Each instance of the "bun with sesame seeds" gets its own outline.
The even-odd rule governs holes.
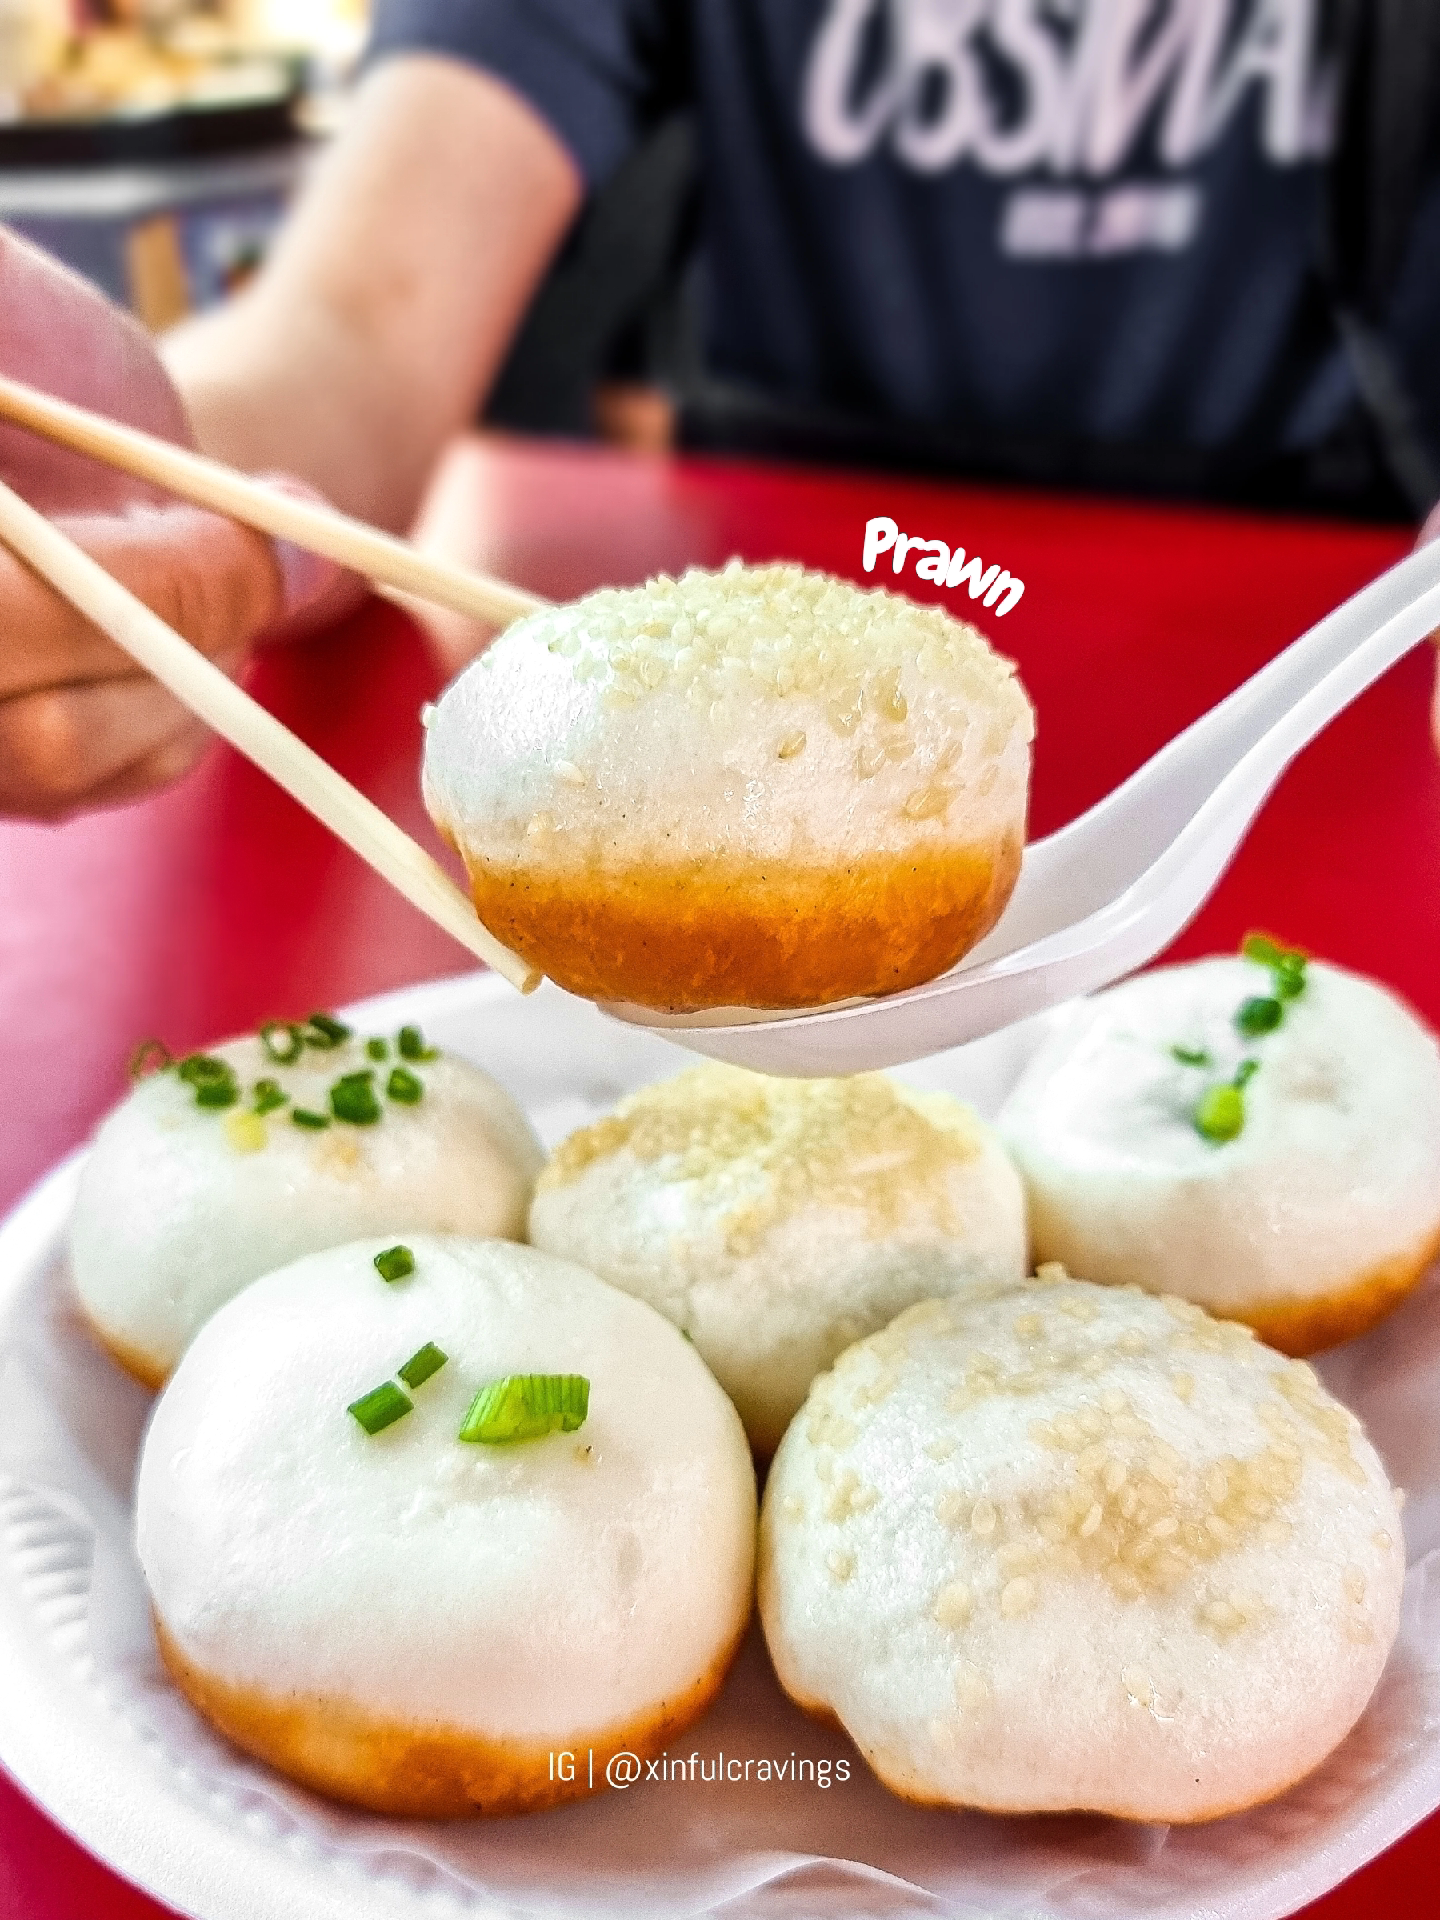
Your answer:
[[[529,1217],[532,1244],[585,1265],[654,1306],[685,1331],[734,1402],[757,1453],[772,1454],[813,1378],[841,1349],[919,1299],[1022,1279],[1028,1246],[1019,1178],[993,1131],[948,1094],[914,1092],[877,1073],[837,1079],[784,1080],[708,1063],[626,1098],[615,1114],[565,1140],[541,1175]]]
[[[433,820],[464,858],[478,914],[491,931],[562,986],[588,997],[668,1009],[805,1006],[908,988],[952,966],[996,922],[1018,875],[1025,825],[1033,715],[1009,663],[947,612],[790,565],[731,564],[596,593],[513,625],[444,694],[429,721],[422,786]]]
[[[1076,1006],[1031,1062],[997,1120],[1026,1183],[1035,1258],[1061,1261],[1097,1282],[1137,1284],[1182,1295],[1214,1313],[1249,1323],[1272,1345],[1299,1356],[1365,1332],[1412,1290],[1440,1251],[1440,1044],[1406,1005],[1375,982],[1295,955],[1288,994],[1273,991],[1280,976],[1259,957],[1287,951],[1261,939],[1245,943],[1251,953],[1151,971]],[[1205,1132],[1218,1091],[1231,1110]]]
[[[803,1708],[839,1720],[884,1783],[911,1801],[1010,1812],[1082,1810],[1147,1821],[1197,1822],[1270,1799],[1317,1767],[1362,1714],[1397,1633],[1405,1561],[1395,1494],[1357,1419],[1327,1394],[1309,1367],[1262,1346],[1247,1327],[1212,1320],[1189,1302],[1079,1282],[1053,1267],[1022,1287],[914,1306],[816,1380],[771,1465],[761,1520],[759,1608],[780,1683]]]

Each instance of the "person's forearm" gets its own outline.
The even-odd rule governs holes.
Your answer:
[[[498,82],[440,59],[409,58],[384,65],[363,84],[345,133],[321,163],[257,285],[231,305],[179,328],[165,343],[165,358],[183,394],[202,449],[248,470],[286,470],[318,487],[344,509],[393,530],[408,526],[444,442],[470,419],[492,380],[530,295],[579,203],[581,184],[567,153],[535,114]]]
[[[397,418],[387,391],[394,383],[376,375],[370,359],[339,318],[312,302],[285,316],[244,300],[188,324],[163,342],[163,357],[181,392],[201,450],[248,472],[285,472],[304,479],[345,510],[388,527],[403,526],[429,449]]]

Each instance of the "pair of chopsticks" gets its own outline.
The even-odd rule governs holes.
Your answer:
[[[413,904],[524,993],[538,985],[541,976],[482,927],[468,898],[424,848],[15,492],[0,482],[0,540],[222,738],[270,776]],[[157,485],[178,496],[327,557],[399,596],[413,596],[502,626],[548,603],[517,588],[420,553],[404,542],[332,509],[284,494],[216,462],[18,383],[0,377],[0,418]]]

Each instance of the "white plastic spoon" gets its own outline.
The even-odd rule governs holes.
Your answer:
[[[1440,625],[1440,548],[1438,541],[1411,554],[1352,597],[1167,745],[1110,795],[1062,830],[1026,848],[1016,889],[998,925],[956,968],[930,983],[891,995],[812,1011],[774,1012],[722,1009],[695,1015],[658,1015],[651,1009],[611,1006],[606,1010],[634,1024],[653,1026],[695,1051],[772,1074],[827,1075],[891,1066],[966,1042],[1127,974],[1155,955],[1194,917],[1224,871],[1254,817],[1287,765],[1327,724],[1401,657]]]

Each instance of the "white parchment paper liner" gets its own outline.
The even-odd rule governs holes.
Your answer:
[[[1199,1828],[1165,1830],[1081,1817],[1001,1819],[910,1808],[878,1786],[846,1740],[808,1721],[781,1696],[754,1630],[714,1709],[672,1749],[672,1759],[698,1755],[695,1780],[646,1782],[529,1819],[430,1826],[349,1813],[290,1786],[213,1735],[162,1676],[130,1537],[129,1492],[150,1398],[100,1355],[71,1304],[61,1242],[75,1168],[54,1175],[0,1233],[0,1661],[31,1683],[22,1726],[16,1699],[0,1696],[0,1755],[67,1826],[158,1895],[202,1916],[293,1914],[296,1885],[311,1889],[314,1913],[394,1914],[692,1916],[1061,1916],[1099,1920],[1162,1912],[1172,1920],[1263,1920],[1291,1912],[1352,1872],[1440,1803],[1440,1276],[1433,1276],[1381,1329],[1324,1361],[1326,1383],[1361,1414],[1392,1474],[1407,1491],[1408,1573],[1402,1632],[1375,1698],[1352,1735],[1317,1774],[1268,1807]],[[551,990],[523,1002],[493,981],[468,980],[385,999],[357,1014],[374,1031],[416,1018],[440,1041],[483,1061],[525,1102],[549,1142],[609,1106],[619,1093],[684,1063],[669,1043],[613,1025]],[[906,1071],[911,1081],[955,1089],[991,1112],[1036,1043],[1034,1023]],[[727,1781],[714,1778],[718,1758],[828,1763],[831,1780]],[[203,1854],[210,1841],[228,1876],[204,1890]],[[127,1811],[119,1839],[106,1818],[106,1780]],[[90,1793],[70,1786],[76,1760]],[[239,1886],[228,1864],[248,1862]]]

